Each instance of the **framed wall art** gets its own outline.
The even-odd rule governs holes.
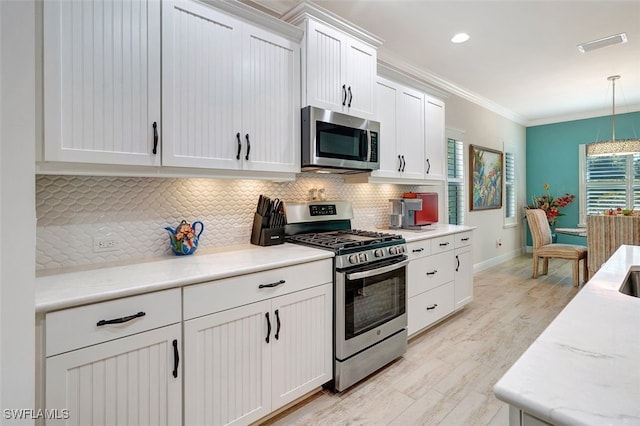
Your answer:
[[[470,211],[476,210],[497,209],[502,208],[503,167],[503,153],[500,151],[473,145],[470,145],[469,159],[470,163],[469,175],[470,183]]]

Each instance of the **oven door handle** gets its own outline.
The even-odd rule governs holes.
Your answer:
[[[373,267],[372,269],[360,272],[346,274],[346,278],[351,281],[374,276],[384,273],[390,272],[401,268],[409,264],[409,260],[404,260],[397,263],[390,265],[382,267]]]

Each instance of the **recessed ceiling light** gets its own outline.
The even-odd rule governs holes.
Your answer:
[[[628,39],[626,33],[621,33],[619,34],[613,35],[599,39],[583,43],[577,46],[578,50],[583,53],[589,52],[593,50],[617,44],[627,43]]]
[[[451,42],[456,43],[456,44],[463,43],[469,40],[470,38],[470,36],[468,34],[464,33],[458,33],[451,38]]]

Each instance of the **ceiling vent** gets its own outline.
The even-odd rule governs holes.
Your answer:
[[[599,39],[580,44],[577,47],[580,52],[585,53],[598,49],[612,45],[619,44],[627,43],[628,39],[626,33],[621,33],[619,34],[613,35]]]

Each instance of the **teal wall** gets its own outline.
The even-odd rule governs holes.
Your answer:
[[[532,196],[544,193],[543,184],[548,183],[552,194],[556,196],[569,192],[576,196],[573,203],[561,210],[566,215],[559,218],[558,227],[576,228],[579,218],[578,145],[600,140],[611,139],[611,116],[601,117],[528,127],[526,131],[526,202],[530,205]],[[640,135],[640,112],[616,114],[616,139],[635,138],[636,134]],[[558,242],[565,243],[585,244],[585,239],[581,237],[559,235]],[[531,245],[531,239],[527,234],[527,245]]]

